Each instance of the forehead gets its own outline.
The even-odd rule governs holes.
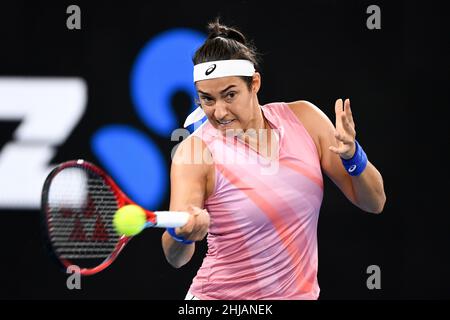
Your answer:
[[[218,94],[222,91],[230,86],[235,85],[233,86],[239,87],[245,84],[243,80],[239,77],[235,76],[228,77],[224,77],[212,79],[197,81],[195,85],[197,90],[205,93],[212,94]]]

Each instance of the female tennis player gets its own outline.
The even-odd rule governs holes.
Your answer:
[[[336,122],[335,126],[319,108],[307,101],[283,102],[260,105],[257,98],[261,83],[256,50],[241,32],[216,22],[209,24],[209,37],[194,55],[194,81],[198,93],[200,107],[188,117],[185,127],[206,115],[208,119],[179,145],[172,160],[170,210],[191,212],[188,224],[181,228],[169,229],[162,235],[162,246],[168,262],[177,269],[189,262],[195,251],[195,241],[200,241],[207,235],[208,251],[186,295],[186,299],[317,299],[319,295],[318,280],[317,223],[323,195],[323,171],[353,204],[365,211],[378,214],[382,211],[386,200],[381,174],[367,158],[362,146],[355,140],[356,132],[349,99],[335,101]]]

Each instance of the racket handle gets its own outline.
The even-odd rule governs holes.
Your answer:
[[[189,218],[190,214],[188,212],[178,211],[155,211],[156,219],[156,225],[153,226],[155,227],[166,228],[173,228],[180,227],[184,226],[187,222]]]

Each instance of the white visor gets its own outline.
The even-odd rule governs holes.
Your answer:
[[[204,80],[217,78],[231,76],[251,76],[255,73],[255,69],[253,63],[248,60],[237,60],[224,60],[214,61],[198,64],[194,66],[194,82]]]

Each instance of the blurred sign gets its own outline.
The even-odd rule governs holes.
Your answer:
[[[15,121],[21,122],[13,134],[12,140],[6,143],[0,151],[0,208],[11,208],[36,209],[40,207],[40,198],[42,186],[46,176],[51,169],[49,162],[56,153],[56,148],[64,143],[84,114],[87,103],[87,87],[83,79],[77,78],[41,78],[35,77],[27,78],[0,77],[0,120]]]

